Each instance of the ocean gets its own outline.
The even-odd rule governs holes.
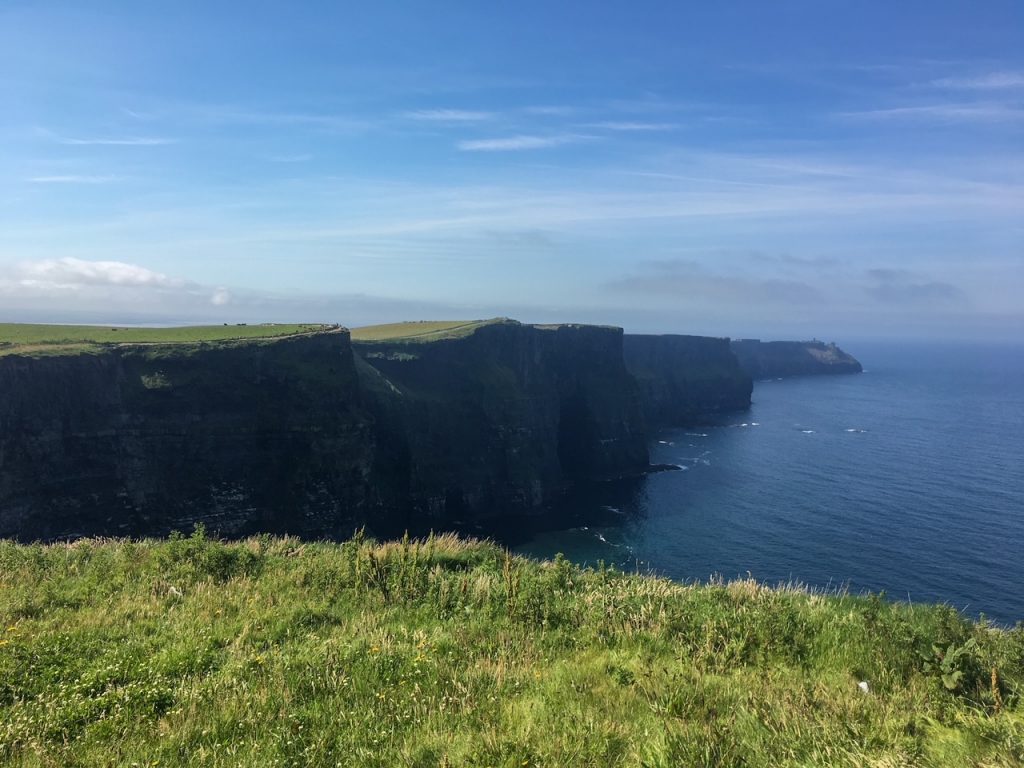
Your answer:
[[[668,430],[656,435],[651,446],[652,462],[678,465],[679,470],[655,473],[639,479],[599,484],[574,494],[551,516],[557,529],[531,533],[513,543],[516,552],[550,558],[560,551],[574,561],[593,565],[599,561],[688,581],[749,576],[766,583],[801,583],[814,588],[885,592],[889,599],[947,603],[975,618],[981,614],[1005,626],[1024,620],[1024,348],[961,345],[852,343],[843,345],[864,364],[864,374],[796,378],[755,383],[752,408],[701,428]]]

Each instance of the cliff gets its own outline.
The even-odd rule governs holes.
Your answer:
[[[684,336],[624,336],[620,328],[579,325],[532,326],[501,318],[493,321],[406,323],[349,331],[332,326],[277,326],[140,329],[5,325],[0,336],[0,536],[47,539],[88,534],[157,535],[203,522],[222,536],[264,531],[321,536],[347,535],[360,524],[382,534],[486,523],[514,513],[537,512],[574,483],[639,473],[648,468],[647,428],[692,424],[720,412],[749,406],[752,375],[774,376],[860,366],[835,347],[812,343],[736,342],[732,348],[750,367],[745,374],[725,339]]]
[[[622,329],[590,326],[528,326],[507,319],[454,328],[453,333],[424,341],[421,334],[392,339],[387,331],[374,340],[355,341],[363,385],[379,429],[378,469],[405,506],[407,516],[421,527],[430,522],[482,520],[513,511],[538,508],[572,482],[639,472],[649,465],[639,393],[622,360]]]
[[[264,531],[342,537],[361,524],[381,533],[478,523],[507,513],[536,511],[573,482],[642,472],[649,464],[638,389],[623,363],[621,329],[586,326],[535,327],[503,320],[483,323],[413,324],[415,334],[360,342],[355,356],[349,332],[342,329],[298,330],[277,338],[238,338],[236,328],[203,330],[207,342],[168,343],[165,339],[195,337],[194,329],[160,330],[157,342],[111,342],[126,335],[123,329],[14,329],[22,336],[0,355],[0,536],[48,539],[92,534],[157,535],[203,523],[222,536]]]
[[[766,342],[750,339],[742,339],[731,342],[732,350],[744,370],[755,380],[803,375],[858,373],[862,372],[862,366],[855,358],[842,350],[833,343],[828,344],[818,341],[786,341]]]
[[[173,529],[191,529],[193,521],[204,521],[225,535],[255,530],[319,531],[338,525],[368,501],[374,446],[372,423],[363,407],[347,330],[268,341],[207,344],[112,345],[94,353],[33,357],[10,354],[0,359],[0,535],[26,539],[88,534],[161,534]]]
[[[624,336],[624,357],[627,368],[638,382],[646,421],[651,428],[690,425],[704,421],[716,414],[750,407],[752,379],[740,366],[730,347],[729,339],[681,335],[628,335]]]

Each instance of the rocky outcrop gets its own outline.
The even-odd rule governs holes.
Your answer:
[[[731,341],[732,349],[743,369],[755,379],[763,379],[808,375],[862,373],[862,366],[856,359],[832,343],[827,344],[820,341],[786,341],[764,342],[754,339],[744,339]]]
[[[262,343],[115,347],[101,353],[40,357],[0,356],[0,535],[32,539],[88,534],[162,534],[174,529],[189,530],[197,520],[226,535],[254,531],[319,531],[340,525],[373,499],[370,479],[375,448],[372,421],[363,407],[347,331],[335,332]]]
[[[624,357],[627,368],[638,382],[647,424],[652,428],[692,425],[707,421],[716,414],[749,408],[752,388],[752,378],[740,367],[727,339],[684,335],[628,335],[624,336]]]
[[[355,343],[366,393],[380,431],[379,471],[405,501],[409,517],[417,522],[483,520],[514,511],[538,508],[573,482],[639,472],[649,465],[638,387],[622,362],[622,329],[579,325],[527,326],[510,320],[483,325],[466,336],[425,342],[413,339]]]

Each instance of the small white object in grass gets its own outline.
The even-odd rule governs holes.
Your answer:
[[[174,586],[170,586],[168,592],[172,596],[178,598],[183,597],[183,593],[178,588]]]
[[[869,685],[867,681],[860,681],[858,684],[858,688],[864,693],[869,693]]]

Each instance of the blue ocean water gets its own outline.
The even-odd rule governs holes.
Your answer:
[[[981,613],[1002,624],[1024,619],[1024,348],[967,346],[850,344],[847,348],[863,362],[866,372],[858,375],[794,378],[756,383],[751,410],[705,428],[662,432],[652,445],[652,461],[680,465],[681,471],[656,473],[636,481],[602,484],[568,501],[561,512],[571,527],[536,534],[516,547],[519,552],[548,558],[561,551],[575,561],[595,564],[599,559],[684,580],[751,575],[767,584],[794,581],[817,587],[883,591],[892,599],[948,603],[974,617]]]

